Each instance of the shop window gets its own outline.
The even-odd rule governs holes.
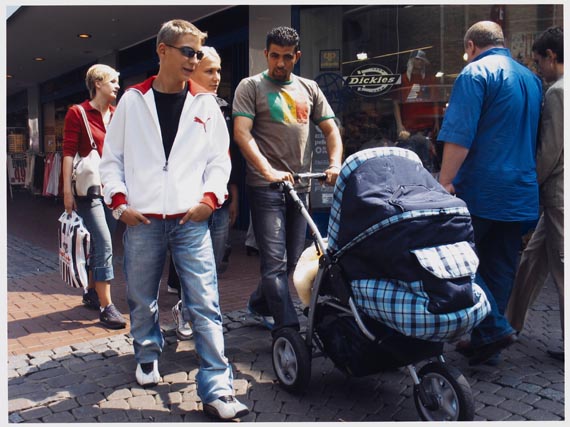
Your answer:
[[[515,59],[532,69],[532,55],[530,49],[535,36],[550,26],[563,24],[563,5],[546,5],[518,4],[501,6],[491,5],[390,5],[350,5],[327,7],[304,7],[300,9],[301,60],[300,75],[317,81],[333,107],[342,127],[344,148],[347,156],[362,149],[375,146],[400,144],[405,134],[400,132],[403,128],[412,136],[417,134],[435,141],[455,79],[465,64],[463,57],[463,36],[468,27],[479,20],[493,20],[501,25],[505,34],[507,46]]]

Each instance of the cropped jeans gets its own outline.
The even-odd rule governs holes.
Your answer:
[[[289,292],[288,279],[294,268],[305,246],[307,223],[292,200],[281,191],[267,187],[256,187],[248,186],[247,190],[250,203],[252,224],[260,256],[260,266],[261,280],[257,288],[250,297],[249,302],[250,307],[259,314],[266,316],[273,316],[275,321],[274,331],[284,327],[299,328],[299,320]],[[307,207],[308,193],[299,193],[299,197]]]
[[[521,223],[496,221],[472,216],[472,221],[477,252],[480,261],[475,282],[483,289],[491,305],[491,310],[487,317],[477,326],[473,330],[471,334],[471,344],[476,347],[491,343],[515,332],[505,316],[505,312],[514,282],[519,252],[521,248]]]
[[[182,315],[185,321],[192,321],[196,351],[201,363],[196,378],[199,398],[205,403],[209,403],[224,395],[233,395],[233,379],[231,367],[224,353],[224,342],[216,273],[210,235],[207,221],[179,224],[179,219],[169,219],[163,220],[150,218],[151,223],[128,227],[124,235],[125,271],[127,286],[127,297],[130,311],[131,333],[133,337],[135,357],[138,363],[148,363],[158,359],[162,351],[164,342],[159,323],[159,309],[158,304],[159,284],[168,249],[170,250],[176,269],[179,274],[182,291]]]
[[[77,210],[78,215],[82,218],[85,226],[90,233],[91,245],[91,250],[89,260],[89,268],[92,273],[92,278],[94,282],[109,282],[114,278],[112,240],[112,233],[116,228],[116,220],[112,217],[112,212],[103,202],[102,198],[89,199],[87,198],[76,198]]]

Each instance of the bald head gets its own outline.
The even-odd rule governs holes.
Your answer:
[[[502,29],[497,23],[490,21],[480,21],[471,26],[467,31],[464,38],[464,45],[466,48],[470,40],[476,48],[482,49],[494,47],[504,47],[504,37]]]

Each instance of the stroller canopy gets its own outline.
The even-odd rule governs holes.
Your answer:
[[[410,150],[394,147],[381,147],[361,151],[349,157],[342,166],[335,188],[328,228],[328,251],[334,264],[338,264],[346,280],[350,283],[357,306],[367,314],[407,335],[430,340],[451,340],[470,329],[488,313],[489,305],[484,294],[474,282],[478,261],[475,249],[470,214],[464,202],[448,193],[423,166],[418,156]]]
[[[463,200],[450,196],[423,166],[419,157],[412,151],[396,147],[380,147],[360,151],[347,158],[336,182],[328,227],[328,243],[330,251],[336,252],[348,244],[352,246],[357,243],[355,239],[362,240],[375,231],[374,226],[385,220],[398,220],[399,216],[414,215],[409,213],[420,209],[424,213],[431,209],[437,209],[437,213],[444,209],[452,209],[448,212],[470,215]]]

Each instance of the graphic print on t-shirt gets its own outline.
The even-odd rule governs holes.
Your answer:
[[[308,104],[306,98],[294,99],[288,92],[272,92],[267,95],[269,108],[272,121],[288,124],[295,123],[304,124],[308,122]]]

